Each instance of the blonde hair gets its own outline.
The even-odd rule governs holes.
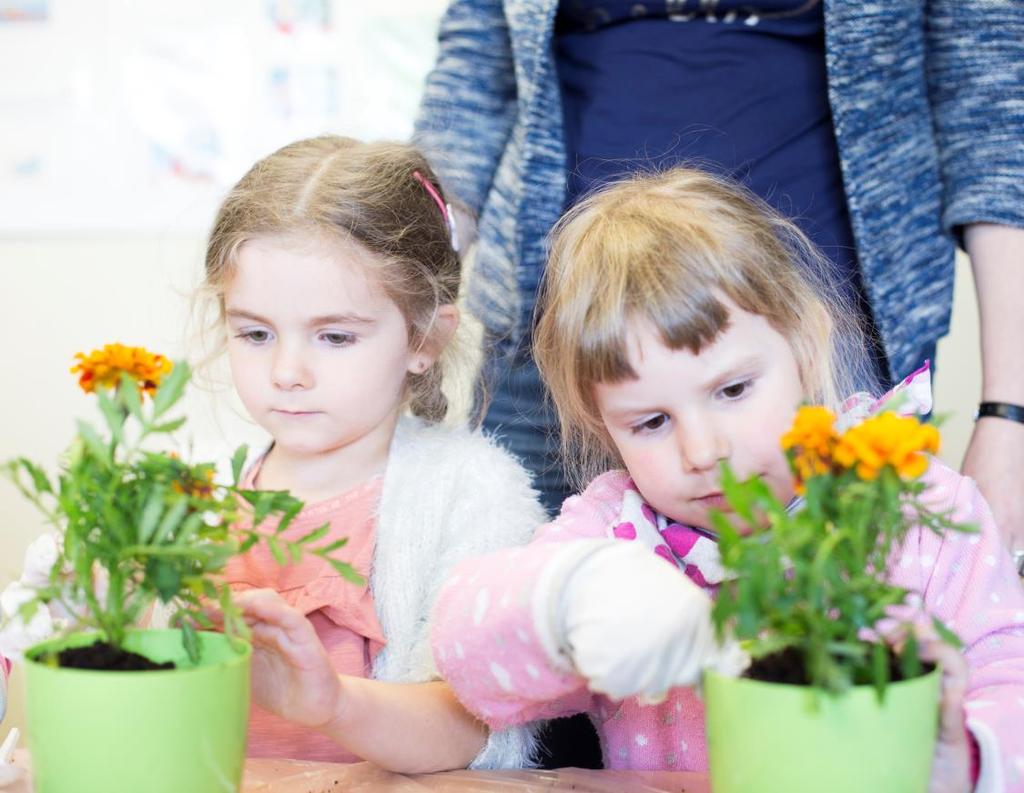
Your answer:
[[[636,377],[628,359],[628,324],[638,319],[651,323],[670,349],[687,349],[696,355],[726,327],[730,312],[723,298],[747,312],[764,317],[789,343],[798,365],[806,400],[833,406],[857,388],[874,388],[862,333],[852,312],[822,278],[828,262],[795,226],[739,186],[697,169],[678,168],[659,174],[633,177],[606,187],[579,203],[555,225],[538,307],[533,353],[559,413],[566,467],[578,486],[602,471],[621,465],[595,404],[594,385]]]
[[[427,180],[440,196],[444,194],[438,179],[423,156],[411,146],[394,143],[365,143],[339,136],[324,136],[291,143],[256,163],[229,192],[218,212],[207,243],[204,279],[199,296],[217,305],[218,346],[223,348],[224,293],[233,272],[240,247],[249,240],[266,236],[295,235],[345,244],[354,242],[373,255],[370,265],[385,294],[396,303],[406,320],[412,343],[423,344],[432,338],[439,306],[457,303],[462,269],[442,209],[415,174]],[[437,363],[421,374],[409,375],[408,405],[413,413],[432,421],[442,421],[448,409],[441,382],[455,355],[449,343]]]

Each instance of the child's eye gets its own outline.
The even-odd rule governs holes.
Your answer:
[[[253,329],[239,332],[236,337],[248,342],[255,344],[262,344],[266,342],[270,339],[270,332],[264,329]]]
[[[667,421],[667,416],[664,414],[657,414],[632,427],[632,433],[638,434],[655,431],[662,427]]]
[[[353,334],[340,332],[325,332],[320,334],[320,338],[332,346],[345,346],[354,342],[356,337]]]
[[[720,392],[727,400],[736,400],[746,395],[752,385],[752,379],[730,384],[722,388]]]

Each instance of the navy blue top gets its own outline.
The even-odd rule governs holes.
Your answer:
[[[799,225],[836,265],[829,280],[848,285],[847,294],[868,311],[863,299],[827,93],[822,2],[812,0],[561,0],[556,17],[555,51],[563,105],[568,175],[567,207],[593,187],[625,173],[685,163],[731,175]]]

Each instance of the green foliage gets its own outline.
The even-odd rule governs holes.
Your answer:
[[[203,609],[214,603],[222,609],[227,634],[247,636],[247,629],[227,587],[219,576],[232,556],[264,541],[280,564],[300,560],[305,552],[323,559],[350,582],[363,581],[351,566],[332,557],[343,541],[314,546],[329,531],[326,525],[293,539],[284,533],[304,504],[286,492],[243,490],[238,486],[247,449],[239,448],[232,458],[234,485],[215,484],[213,463],[188,463],[163,449],[176,447],[173,437],[186,418],[167,418],[183,396],[191,375],[187,363],[177,363],[149,402],[144,402],[135,381],[126,374],[111,392],[96,391],[108,438],[84,421],[77,422],[78,433],[54,480],[41,467],[22,457],[6,462],[1,470],[29,500],[39,508],[64,539],[48,583],[21,612],[29,615],[40,604],[55,601],[80,618],[74,629],[96,629],[113,645],[122,646],[128,629],[137,624],[157,601],[169,605],[174,613],[172,623],[182,628],[185,648],[194,661],[200,652],[195,630],[212,626]]]
[[[722,584],[712,613],[719,635],[729,632],[742,642],[754,660],[791,648],[803,659],[805,679],[815,688],[837,694],[857,684],[873,684],[881,698],[890,680],[889,647],[875,629],[894,607],[907,604],[910,592],[887,581],[886,568],[911,526],[920,525],[938,533],[947,530],[972,531],[930,511],[920,499],[926,485],[918,481],[903,481],[891,466],[884,467],[876,480],[864,481],[852,470],[834,469],[807,479],[804,505],[789,513],[759,477],[739,483],[726,463],[722,471],[722,489],[734,514],[715,513],[713,517],[723,564],[737,575]],[[921,674],[918,646],[907,624],[907,639],[899,653],[898,664],[904,678]],[[956,636],[936,619],[935,626],[942,640],[956,644]]]

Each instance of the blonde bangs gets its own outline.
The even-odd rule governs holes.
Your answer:
[[[629,361],[629,325],[639,321],[654,327],[670,349],[686,349],[698,355],[730,322],[727,301],[752,314],[763,316],[791,343],[807,400],[835,405],[848,385],[834,367],[836,347],[841,347],[852,381],[863,378],[863,339],[849,311],[816,274],[827,272],[827,263],[798,229],[740,188],[699,170],[675,169],[659,175],[637,177],[605,187],[571,209],[554,227],[538,312],[533,353],[558,410],[567,465],[577,484],[584,484],[594,474],[620,464],[593,400],[593,385],[636,377]]]

